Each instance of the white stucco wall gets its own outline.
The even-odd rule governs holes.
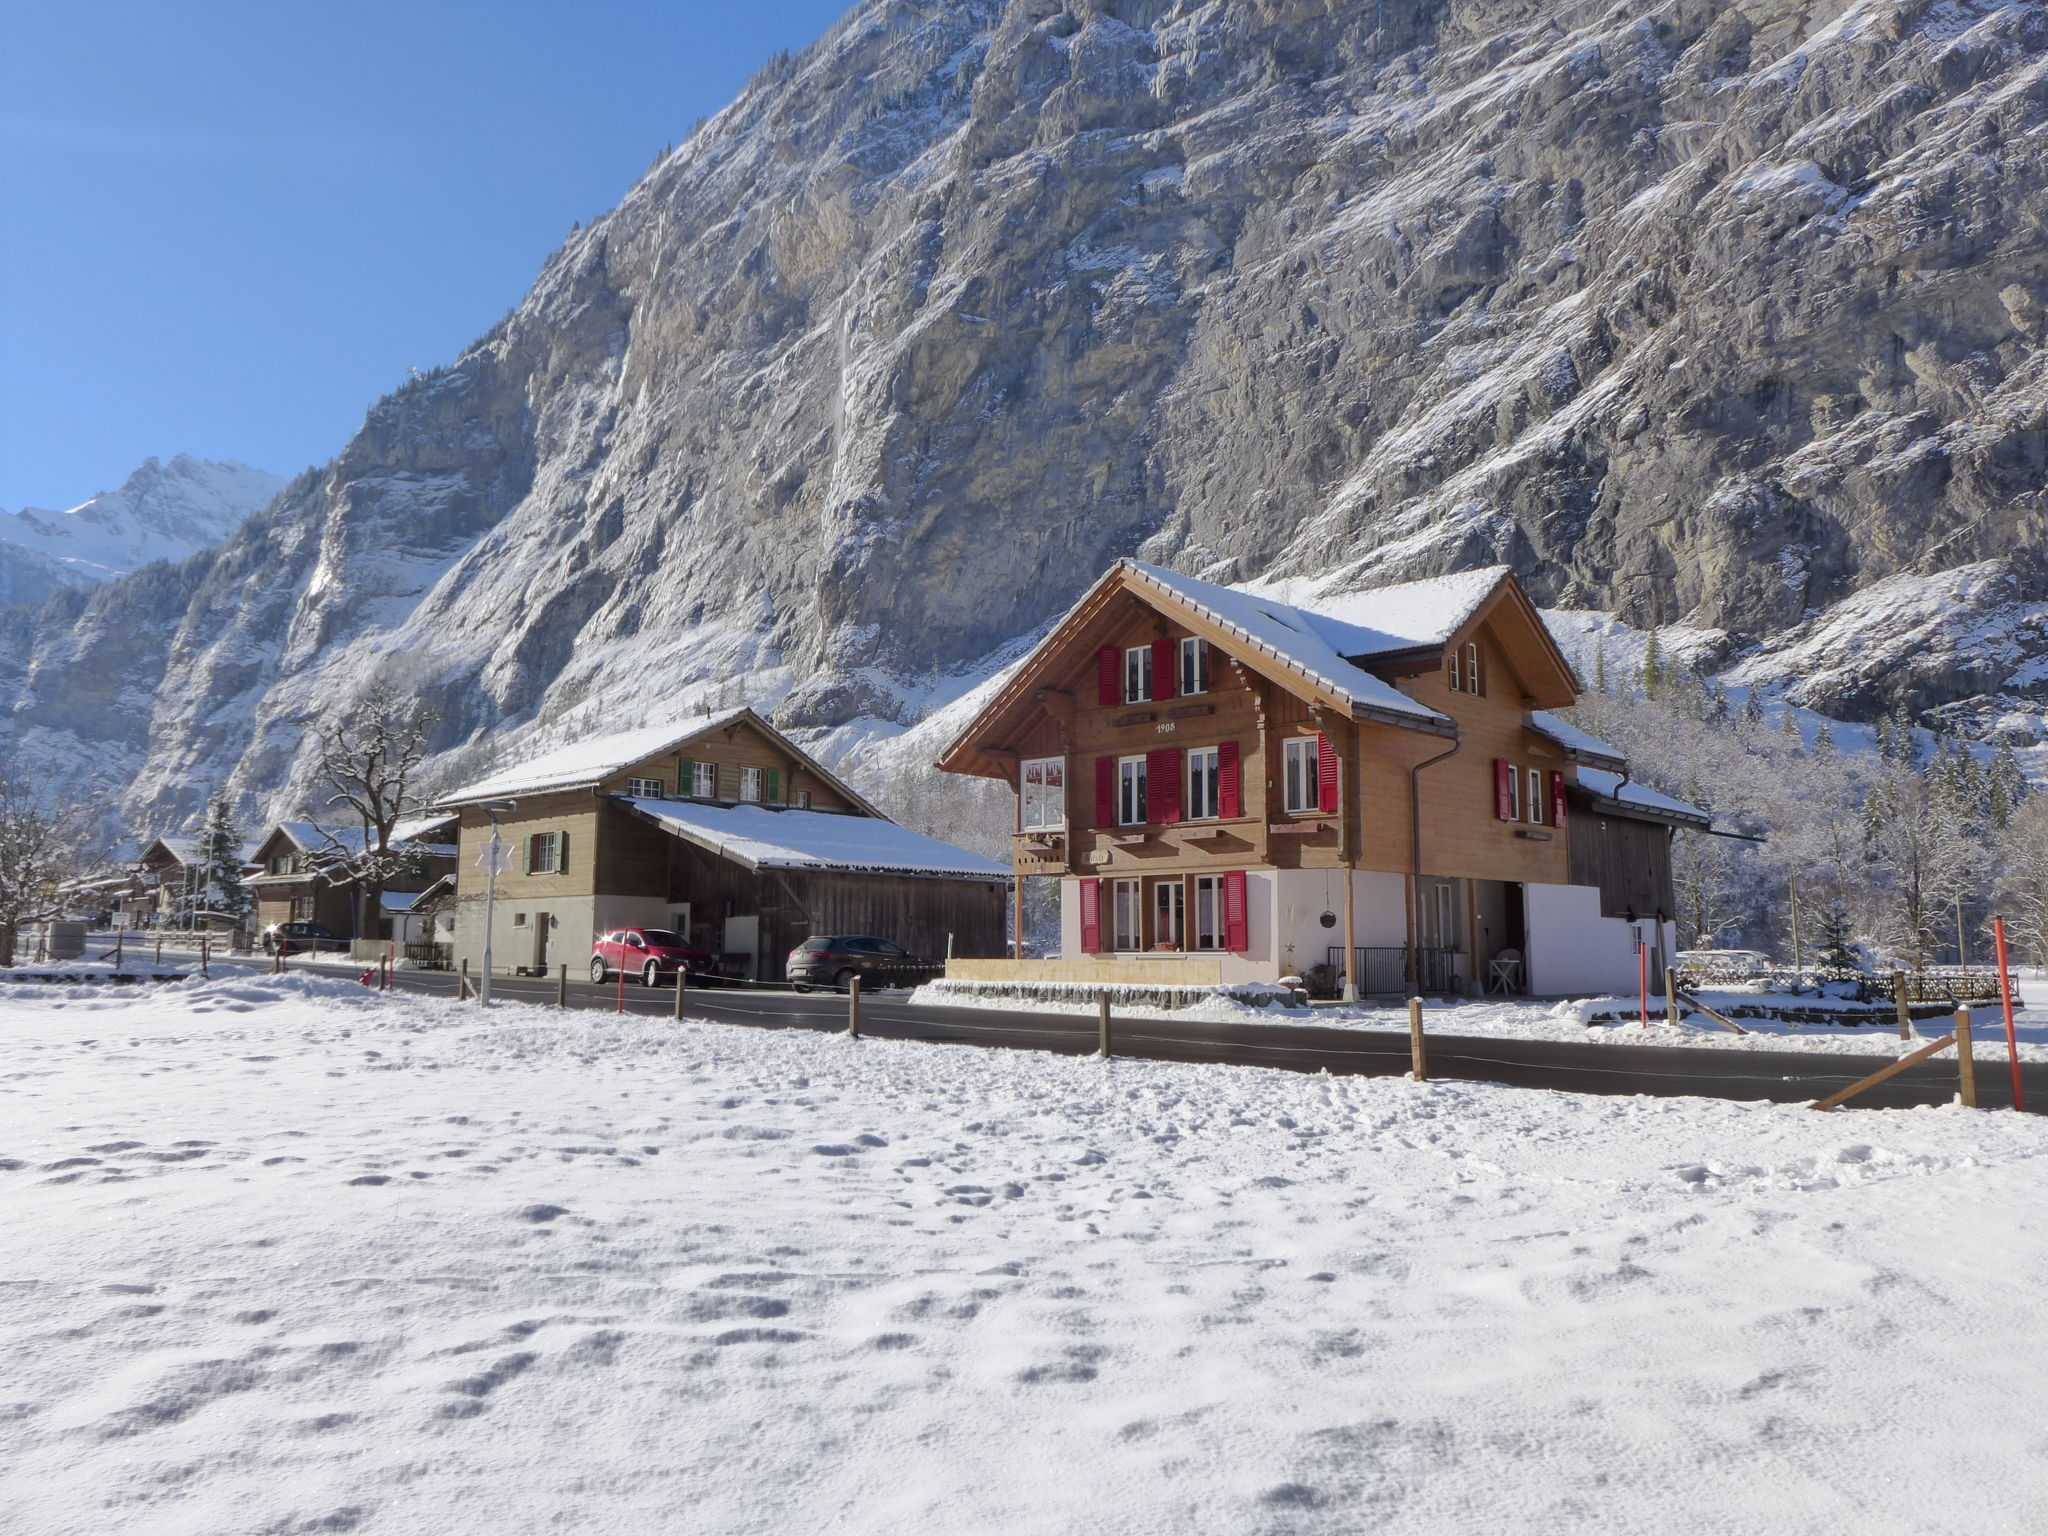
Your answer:
[[[1658,926],[1652,919],[1634,923],[1601,916],[1598,888],[1531,884],[1525,887],[1527,902],[1527,955],[1529,990],[1539,996],[1606,993],[1633,994],[1639,989],[1640,972],[1635,943],[1637,931],[1654,950]],[[1664,924],[1665,953],[1671,953],[1676,943],[1676,924]]]

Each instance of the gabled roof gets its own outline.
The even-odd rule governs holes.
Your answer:
[[[1619,749],[1545,711],[1533,711],[1529,718],[1531,728],[1564,748],[1568,760],[1584,765],[1626,772],[1626,755]]]
[[[764,733],[832,788],[873,817],[881,812],[750,708],[742,707],[709,716],[588,738],[498,770],[480,780],[438,798],[441,805],[460,806],[488,800],[589,788],[645,759],[676,750],[713,731],[745,722]]]
[[[882,818],[793,809],[775,810],[752,804],[725,806],[693,801],[673,801],[618,797],[618,803],[665,831],[756,871],[762,868],[1008,880],[1012,873],[1006,866]]]
[[[1596,809],[1606,809],[1620,815],[1675,824],[1693,825],[1703,828],[1712,826],[1709,812],[1639,784],[1628,782],[1623,774],[1582,766],[1577,775],[1578,785],[1589,793]]]
[[[255,847],[257,851],[281,834],[303,853],[316,856],[341,851],[353,855],[365,844],[365,830],[359,825],[329,829],[311,821],[282,821]],[[452,835],[456,816],[447,812],[434,812],[397,822],[392,828],[391,847],[409,846],[425,856],[454,857],[458,851]]]
[[[1504,564],[1363,591],[1313,595],[1313,605],[1287,604],[1288,608],[1321,633],[1340,655],[1355,661],[1439,648],[1460,632],[1513,570]],[[1285,598],[1296,583],[1249,583],[1243,588],[1229,589],[1257,602]]]

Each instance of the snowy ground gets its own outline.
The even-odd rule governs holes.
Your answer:
[[[1588,1011],[1639,1011],[1638,999],[1606,998],[1558,1003],[1494,1002],[1425,1003],[1427,1030],[1447,1035],[1542,1039],[1583,1044],[1653,1045],[1900,1055],[1952,1032],[1947,1018],[1917,1021],[1913,1041],[1900,1043],[1894,1023],[1838,1026],[1743,1018],[1734,1020],[1748,1033],[1738,1036],[1691,1012],[1676,1029],[1663,1022],[1662,1002],[1654,999],[1651,1026],[1646,1030],[1637,1022],[1589,1025],[1583,1021]],[[1284,1024],[1408,1033],[1406,1005],[1348,1007],[1323,1004],[1305,1009],[1254,1007],[1219,997],[1182,1010],[1117,1008],[1118,1017],[1173,1018],[1244,1024]],[[1094,1016],[1095,1004],[1080,993],[1073,1003],[978,998],[936,984],[920,988],[910,999],[913,1003]],[[2022,1061],[2048,1061],[2048,1008],[2016,1009],[2015,1025]],[[1973,1008],[1973,1034],[1979,1059],[2007,1057],[2002,1008],[1992,1003]],[[1758,1003],[1757,994],[1703,992],[1698,995],[1710,1007]],[[2048,986],[2036,980],[2029,992],[2048,995]],[[1795,1004],[1813,1006],[1809,999],[1790,999]]]
[[[1954,1109],[1853,1113],[1063,1058],[505,1007],[495,1013],[298,974],[167,988],[0,988],[0,1176],[10,1237],[0,1262],[0,1529],[23,1536],[238,1536],[242,1533],[1038,1533],[2023,1531],[2048,1503],[2048,1213],[2039,1197],[2048,1121]]]

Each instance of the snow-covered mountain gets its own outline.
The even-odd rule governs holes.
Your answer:
[[[283,488],[284,480],[235,461],[204,461],[180,453],[166,463],[151,456],[114,491],[104,491],[63,512],[27,509],[15,514],[0,510],[0,605],[41,603],[58,587],[103,583],[157,560],[180,560],[222,542],[244,521],[267,506]]]
[[[0,686],[17,743],[120,776],[138,820],[163,821],[222,779],[282,811],[304,795],[304,724],[389,675],[432,701],[451,760],[748,699],[832,745],[869,742],[945,701],[1129,552],[1213,579],[1296,578],[1338,591],[1505,560],[1546,606],[1611,612],[1638,629],[1682,623],[1761,689],[1796,688],[1807,706],[1869,715],[1899,698],[1996,719],[2045,694],[2039,626],[1985,637],[2048,598],[2040,562],[2048,433],[2048,7],[2002,0],[1414,0],[865,0],[817,46],[771,67],[550,261],[518,309],[453,362],[375,405],[353,443],[214,553],[105,586],[48,612]]]

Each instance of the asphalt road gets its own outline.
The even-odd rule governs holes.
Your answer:
[[[1886,1066],[1883,1056],[1558,1042],[1430,1034],[1427,1063],[1432,1078],[1466,1079],[1572,1092],[1811,1102]],[[1344,1075],[1395,1076],[1410,1069],[1405,1017],[1397,1014],[1401,1027],[1383,1034],[1302,1024],[1244,1025],[1185,1020],[1135,1019],[1113,1022],[1113,1054],[1135,1058],[1254,1066]],[[861,1033],[878,1038],[1089,1054],[1098,1048],[1094,1017],[908,1005],[904,992],[864,995],[861,1004]],[[762,989],[700,987],[686,990],[686,1014],[693,1019],[750,1027],[831,1032],[846,1028],[848,1005],[845,996]],[[1861,1094],[1848,1108],[1898,1108],[1947,1103],[1957,1095],[1958,1064],[1951,1050]],[[669,1017],[674,1001],[670,990],[570,981],[568,1006]],[[2009,1068],[1996,1018],[1980,1014],[1976,1055],[1979,1102],[1984,1108],[2011,1108]],[[558,989],[552,978],[495,979],[494,998],[553,1005]],[[394,983],[402,989],[454,997],[459,981],[449,973],[398,972]],[[2048,1063],[2027,1063],[2021,1069],[2028,1111],[2048,1112]],[[362,966],[321,963],[320,970],[359,976]]]

